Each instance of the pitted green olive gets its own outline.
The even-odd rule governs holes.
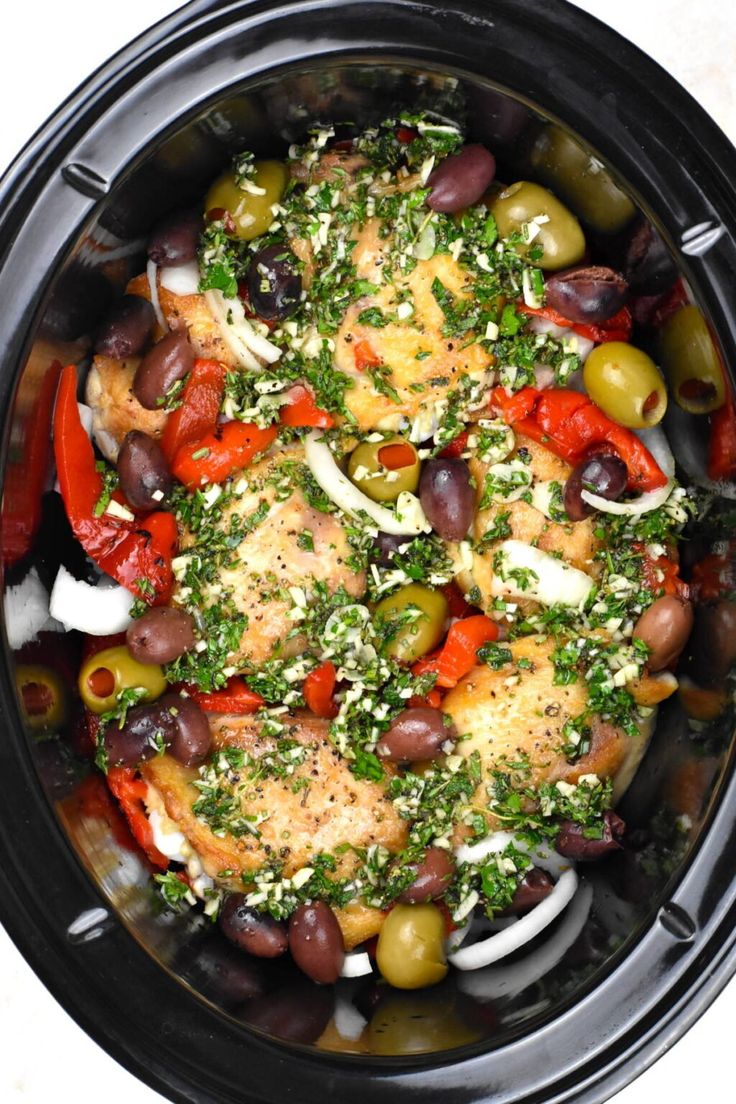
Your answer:
[[[576,214],[599,233],[612,234],[621,230],[634,218],[636,211],[632,202],[614,181],[607,169],[567,132],[552,124],[545,125],[532,147],[530,159],[537,175],[562,196]]]
[[[205,213],[224,211],[228,213],[235,227],[235,233],[238,238],[248,241],[260,236],[267,231],[274,219],[271,209],[272,205],[279,202],[284,192],[289,177],[285,164],[272,160],[255,162],[253,175],[249,182],[256,190],[263,190],[260,195],[239,186],[232,171],[225,172],[211,186],[205,199]]]
[[[447,972],[444,944],[445,932],[444,918],[436,906],[430,903],[414,905],[397,904],[391,911],[385,920],[379,936],[376,954],[378,967],[384,978],[393,986],[400,989],[417,989],[434,985],[443,979]]]
[[[420,473],[420,463],[415,446],[399,436],[392,436],[378,441],[365,441],[358,445],[351,455],[348,464],[348,475],[352,482],[371,499],[378,502],[394,502],[402,492],[413,492],[417,489]]]
[[[94,713],[101,714],[114,708],[121,693],[125,690],[140,689],[146,692],[138,701],[151,702],[160,697],[166,690],[167,684],[160,666],[140,663],[134,660],[125,646],[117,646],[103,650],[88,658],[83,664],[78,677],[79,692],[85,705]]]
[[[448,612],[447,601],[442,593],[417,583],[411,583],[388,597],[382,599],[376,606],[374,620],[379,624],[379,638],[384,641],[383,650],[385,654],[400,661],[411,663],[432,650],[439,642],[443,635]]]
[[[590,398],[610,417],[621,425],[634,429],[651,427],[660,422],[664,415],[667,405],[667,392],[663,381],[652,359],[641,350],[625,342],[607,342],[596,347],[588,356],[583,369],[583,381]]]
[[[660,358],[674,399],[681,408],[692,414],[705,414],[719,409],[725,401],[724,377],[718,355],[704,317],[697,307],[690,305],[679,310],[666,321],[660,330],[658,341]]]
[[[499,233],[504,238],[516,233],[529,234],[528,225],[533,224],[537,229],[530,241],[517,247],[519,252],[526,256],[533,246],[541,247],[543,251],[541,258],[535,263],[545,270],[554,270],[566,268],[579,262],[585,253],[585,239],[581,228],[576,218],[552,193],[538,184],[522,181],[511,185],[493,198],[490,204],[490,209],[496,221]]]

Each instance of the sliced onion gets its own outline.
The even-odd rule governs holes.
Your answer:
[[[344,1039],[355,1041],[360,1037],[368,1021],[349,1000],[348,1001],[341,993],[336,1000],[334,1015],[334,1026],[340,1036]]]
[[[159,273],[160,285],[173,294],[179,296],[184,296],[198,294],[200,274],[198,266],[196,261],[191,261],[181,265],[162,267]]]
[[[352,978],[365,976],[372,972],[372,966],[370,958],[367,952],[361,952],[359,951],[346,954],[340,976],[344,978]]]
[[[111,635],[125,630],[131,622],[130,611],[134,598],[127,589],[117,584],[104,585],[104,581],[94,587],[75,578],[61,565],[51,593],[50,608],[51,616],[62,623],[67,630],[76,629],[91,635]]]
[[[584,572],[525,542],[514,539],[502,541],[499,551],[505,567],[533,572],[532,576],[525,577],[523,587],[515,576],[508,573],[508,578],[503,578],[501,572],[494,572],[491,587],[494,596],[504,595],[516,598],[536,600],[545,605],[561,604],[573,608],[581,608],[594,584],[592,579]]]
[[[162,311],[159,298],[157,275],[158,270],[155,261],[149,259],[146,269],[146,272],[152,304],[156,317],[158,323],[163,332],[167,333],[169,329],[166,319]]]
[[[54,623],[49,624],[49,596],[35,567],[29,571],[18,585],[7,588],[3,597],[6,632],[11,649],[16,650],[37,637],[38,633],[44,629],[54,627]]]
[[[580,936],[588,917],[593,897],[592,887],[588,884],[581,884],[573,899],[564,919],[555,933],[547,942],[522,960],[512,965],[483,969],[475,973],[465,972],[458,977],[457,984],[459,989],[476,999],[492,1000],[517,994],[548,974]]]
[[[354,485],[339,468],[331,451],[317,430],[305,437],[305,459],[316,481],[334,504],[352,516],[357,518],[366,513],[381,530],[393,535],[414,536],[431,530],[418,499],[408,492],[402,493],[397,501],[397,508],[395,512],[371,500]]]
[[[666,435],[661,425],[657,425],[648,428],[635,431],[636,435],[650,452],[665,476],[669,479],[674,478],[675,470],[675,460]]]
[[[282,351],[274,344],[258,334],[245,315],[243,304],[238,297],[226,299],[219,290],[212,290],[205,291],[205,299],[218,325],[223,339],[243,366],[255,371],[261,368],[261,361],[270,364],[278,360]]]

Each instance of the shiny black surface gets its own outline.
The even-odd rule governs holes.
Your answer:
[[[371,1056],[337,1054],[334,1042],[311,1047],[332,1020],[335,996],[284,969],[246,961],[197,921],[168,921],[151,913],[143,870],[80,805],[73,766],[55,744],[33,747],[20,723],[9,665],[2,670],[4,800],[0,814],[0,917],[40,976],[79,1022],[118,1059],[172,1099],[203,1102],[353,1099],[370,1102],[386,1095],[434,1101],[601,1101],[671,1044],[709,1002],[736,967],[732,865],[736,785],[731,775],[727,718],[697,747],[677,702],[665,706],[655,741],[625,805],[638,847],[589,875],[596,894],[593,919],[547,983],[528,987],[516,1000],[473,1000],[452,982],[410,1000],[367,985],[338,986],[371,1021]],[[301,136],[310,120],[373,121],[397,106],[416,105],[467,123],[472,138],[486,142],[499,158],[499,175],[522,171],[542,118],[529,104],[580,133],[603,164],[611,164],[667,242],[717,334],[727,364],[736,364],[736,329],[730,279],[736,266],[735,151],[693,101],[653,63],[601,25],[564,4],[523,0],[487,3],[418,4],[395,2],[190,5],[117,56],[38,135],[4,179],[0,193],[0,326],[6,461],[12,463],[28,429],[28,403],[51,356],[77,358],[115,288],[141,266],[142,237],[161,213],[191,204],[234,149],[274,150]],[[682,848],[671,858],[651,816],[665,804],[682,815],[670,792],[677,770],[698,772],[702,791]],[[673,428],[674,451],[690,476],[702,469],[695,420],[682,416]],[[38,571],[51,577],[59,553],[66,555],[47,512],[39,538]],[[22,563],[6,572],[6,583],[18,581]],[[712,534],[695,534],[704,555]],[[39,789],[39,776],[64,826]]]

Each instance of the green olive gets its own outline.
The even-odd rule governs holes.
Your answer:
[[[416,492],[420,475],[420,463],[416,447],[399,436],[391,436],[379,441],[365,441],[358,445],[349,458],[348,467],[349,478],[368,497],[377,502],[394,502],[402,492]]]
[[[593,349],[586,360],[583,371],[583,381],[590,398],[610,417],[621,425],[634,429],[646,428],[658,424],[662,419],[667,407],[667,394],[664,382],[651,358],[641,350],[625,342],[607,342]]]
[[[462,995],[451,990],[449,983],[439,988],[411,993],[391,993],[381,1000],[369,1023],[368,1038],[371,1053],[381,1056],[423,1054],[464,1046],[479,1040],[482,1034],[476,1013],[477,1006],[466,1007]],[[465,1007],[470,1023],[466,1022],[462,1013]]]
[[[416,583],[411,583],[378,603],[375,610],[375,616],[381,623],[379,634],[385,641],[383,650],[385,654],[397,660],[410,663],[431,651],[439,642],[442,637],[448,612],[447,600],[441,592]]]
[[[16,667],[15,678],[24,717],[29,727],[34,730],[43,731],[59,728],[65,721],[67,710],[67,691],[56,671],[44,666],[20,664]]]
[[[565,268],[575,264],[581,260],[585,251],[585,239],[581,228],[576,218],[552,193],[538,184],[527,182],[517,182],[496,195],[490,203],[490,209],[495,218],[500,236],[505,238],[515,233],[525,233],[523,228],[541,215],[548,220],[537,223],[538,231],[530,242],[517,247],[521,255],[527,255],[531,248],[542,246],[543,255],[536,263],[545,270],[555,270]]]
[[[448,970],[444,949],[445,927],[443,915],[435,905],[430,903],[413,905],[398,904],[389,913],[380,932],[376,954],[379,970],[388,983],[399,989],[418,989],[434,985],[444,978]]]
[[[239,186],[232,171],[225,172],[211,186],[205,199],[205,214],[214,210],[226,210],[235,224],[235,235],[242,240],[249,241],[265,233],[275,218],[271,210],[272,205],[279,202],[284,192],[289,175],[284,164],[275,160],[255,161],[255,170],[251,180],[255,187],[263,190],[263,194],[253,194]]]
[[[608,171],[576,139],[559,127],[552,124],[545,126],[532,147],[530,159],[537,175],[562,196],[577,215],[599,233],[612,234],[621,230],[635,217],[636,210],[631,200],[617,185]]]
[[[166,691],[167,684],[160,666],[140,663],[132,658],[126,646],[118,646],[105,649],[88,658],[83,664],[78,677],[79,692],[85,705],[94,713],[101,714],[114,708],[118,701],[118,697],[124,690],[139,689],[146,691],[139,701],[154,701]]]
[[[697,307],[690,305],[679,310],[666,321],[659,332],[658,343],[662,365],[669,382],[673,397],[680,407],[692,414],[705,414],[719,409],[725,401],[724,377],[719,358],[705,319]]]

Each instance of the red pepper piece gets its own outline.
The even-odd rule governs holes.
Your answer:
[[[333,417],[329,413],[318,406],[311,391],[304,384],[296,384],[286,392],[286,404],[281,407],[280,420],[283,425],[297,427],[332,428],[335,424]]]
[[[710,416],[710,431],[707,469],[709,477],[714,480],[727,480],[731,481],[736,479],[736,402],[733,391],[729,385],[727,376],[724,371],[728,393],[725,404]]]
[[[3,495],[3,521],[2,544],[6,564],[10,566],[22,559],[30,550],[41,521],[41,501],[49,471],[51,456],[51,429],[53,405],[62,365],[55,360],[46,371],[31,406],[23,417],[23,432],[20,456],[10,455]]]
[[[447,638],[438,658],[436,686],[451,689],[477,664],[476,652],[484,644],[498,639],[498,626],[493,620],[481,613],[453,623],[450,627]]]
[[[440,458],[459,458],[466,449],[469,436],[469,430],[464,430],[441,450],[439,454]]]
[[[224,391],[226,372],[225,366],[217,361],[200,359],[195,363],[183,390],[181,405],[168,416],[161,439],[161,447],[170,462],[185,444],[199,439],[215,429]]]
[[[148,788],[146,782],[136,777],[135,768],[118,767],[109,769],[107,776],[108,786],[117,800],[130,828],[134,838],[153,866],[163,871],[169,867],[169,859],[160,852],[155,845],[152,829],[145,811],[145,799]]]
[[[329,719],[334,718],[338,712],[338,707],[333,698],[336,681],[336,669],[332,661],[326,661],[308,674],[303,685],[303,695],[308,708],[318,717]]]
[[[419,134],[418,130],[412,127],[403,125],[399,125],[395,132],[397,140],[405,144],[409,144],[418,138]]]
[[[688,599],[690,595],[690,587],[679,577],[679,564],[665,554],[654,559],[646,553],[644,545],[636,542],[631,546],[634,550],[643,553],[643,577],[648,589],[656,594],[662,592],[666,595]]]
[[[474,615],[478,612],[477,608],[468,603],[463,592],[455,581],[451,581],[440,588],[447,601],[449,613],[452,618],[463,618]]]
[[[353,349],[355,365],[356,370],[361,372],[371,368],[376,368],[382,363],[380,358],[375,352],[369,342],[365,339],[361,339],[354,343]]]
[[[139,521],[126,521],[106,515],[96,517],[94,511],[102,490],[102,479],[96,468],[93,448],[81,422],[76,399],[77,375],[75,365],[70,365],[62,371],[54,417],[54,447],[60,488],[73,533],[91,559],[105,572],[137,596],[150,603],[167,599],[173,586],[171,560],[176,542],[176,525],[172,515],[156,512]]]
[[[242,678],[235,676],[228,681],[227,686],[221,690],[209,692],[203,692],[192,686],[183,687],[194,702],[205,712],[245,715],[252,714],[265,705],[265,700],[257,693],[251,690]]]
[[[412,446],[407,443],[396,443],[380,447],[378,451],[378,458],[381,465],[391,471],[414,465],[416,458],[416,453]]]
[[[208,434],[196,441],[185,444],[177,453],[172,468],[172,474],[192,492],[207,483],[220,483],[235,472],[247,466],[257,454],[266,450],[276,437],[278,431],[273,426],[263,429],[254,424],[232,421],[223,425],[215,432]]]
[[[570,329],[577,334],[598,344],[613,341],[629,341],[634,323],[629,308],[624,307],[610,318],[601,323],[595,324],[575,323],[550,307],[533,308],[528,306],[523,302],[516,302],[516,310],[520,313],[532,316],[539,316],[554,324],[564,328]]]
[[[139,846],[132,834],[127,822],[113,798],[102,777],[95,773],[87,776],[80,784],[72,798],[66,800],[77,802],[83,816],[103,820],[108,824],[113,838],[118,845],[131,852],[139,852]]]

